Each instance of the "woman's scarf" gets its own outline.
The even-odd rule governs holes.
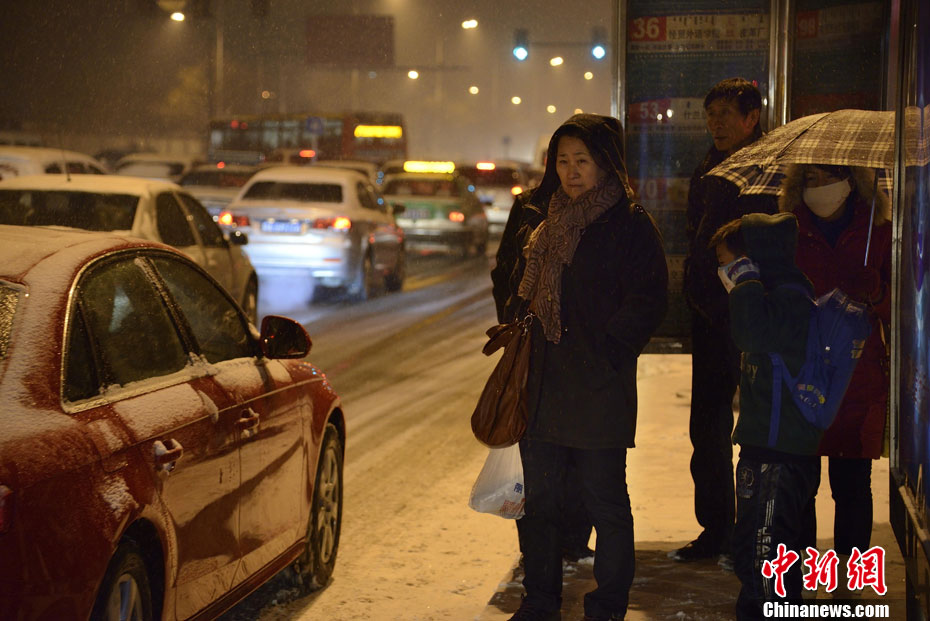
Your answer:
[[[524,251],[527,261],[523,277],[518,288],[519,296],[530,301],[530,310],[540,318],[546,340],[558,344],[561,333],[560,303],[561,293],[561,278],[563,266],[571,263],[583,230],[618,202],[625,194],[623,186],[617,178],[609,176],[599,184],[572,201],[560,186],[551,196],[546,218],[532,233]]]

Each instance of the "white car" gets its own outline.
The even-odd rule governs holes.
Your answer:
[[[187,172],[192,169],[195,163],[193,158],[154,153],[136,153],[125,156],[116,162],[114,169],[115,174],[121,175],[168,180],[176,182]]]
[[[221,222],[232,221],[235,228],[248,233],[249,241],[246,251],[258,272],[268,274],[278,273],[299,274],[311,279],[314,288],[341,288],[354,300],[364,300],[379,289],[392,291],[401,289],[405,276],[405,242],[403,230],[395,224],[393,207],[388,206],[366,176],[354,170],[311,166],[276,166],[259,171],[248,181],[237,198],[220,217]]]
[[[85,154],[73,151],[42,147],[5,145],[0,147],[0,180],[27,175],[70,173],[68,174],[106,174],[106,169],[99,161]]]
[[[252,166],[232,164],[202,164],[196,166],[181,177],[178,183],[200,201],[216,221],[219,215],[236,197],[250,177],[258,170],[258,166]]]
[[[476,192],[484,207],[490,231],[493,235],[502,233],[508,219],[514,199],[527,188],[527,181],[520,164],[513,162],[476,162],[456,165],[456,171],[474,182]]]
[[[375,185],[378,181],[378,167],[375,163],[362,160],[315,160],[313,166],[322,166],[342,168],[346,168],[359,171],[368,177],[370,181]]]
[[[228,241],[222,231],[198,201],[175,184],[169,182],[130,177],[85,175],[36,175],[0,181],[0,224],[31,226],[59,226],[96,231],[112,231],[161,242],[175,247],[188,255],[215,278],[240,304],[247,315],[254,322],[257,316],[258,284],[257,276],[241,246],[249,241],[245,235],[232,235]]]

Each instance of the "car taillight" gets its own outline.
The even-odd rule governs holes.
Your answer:
[[[517,195],[521,194],[523,192],[523,188],[521,186],[517,185],[511,188],[511,193],[516,196]]]
[[[460,223],[465,221],[465,216],[462,212],[456,211],[451,211],[448,215],[449,221],[456,222]]]
[[[319,218],[313,221],[313,229],[332,229],[342,231],[350,231],[352,223],[348,217],[341,217],[325,218]]]
[[[0,485],[0,534],[7,532],[12,524],[13,510],[13,491],[8,487],[4,485]]]
[[[248,216],[240,215],[235,215],[228,211],[222,211],[217,218],[217,222],[222,225],[229,226],[248,227],[250,224],[250,220]]]

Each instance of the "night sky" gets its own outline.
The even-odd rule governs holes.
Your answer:
[[[5,88],[0,89],[0,130],[20,127],[48,137],[60,132],[66,145],[72,135],[100,135],[110,142],[122,135],[169,135],[204,137],[211,104],[209,93],[216,42],[216,15],[222,16],[224,59],[222,105],[225,114],[294,113],[355,108],[402,112],[406,116],[412,156],[528,157],[540,136],[549,133],[576,108],[608,114],[611,86],[607,60],[594,61],[586,50],[593,26],[609,28],[611,0],[567,4],[558,0],[453,2],[448,0],[269,0],[267,17],[253,16],[249,0],[208,0],[211,17],[191,15],[184,23],[171,22],[161,9],[146,10],[146,0],[33,0],[6,4],[0,24],[0,69]],[[394,68],[314,65],[307,61],[307,23],[314,15],[341,14],[393,16],[395,31]],[[529,29],[531,57],[519,64],[510,54],[515,27]],[[463,19],[478,19],[478,29],[462,30]],[[561,54],[566,64],[553,69],[547,60]],[[417,68],[422,76],[416,82],[405,77],[409,68]],[[476,97],[466,92],[471,84],[481,89]],[[523,98],[519,107],[509,103],[514,94]],[[591,70],[596,78],[584,81],[583,72]],[[545,111],[548,104],[557,107],[554,115]]]

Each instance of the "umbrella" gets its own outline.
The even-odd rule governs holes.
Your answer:
[[[777,128],[732,155],[706,174],[721,177],[736,184],[742,194],[777,194],[783,177],[790,164],[824,164],[874,168],[878,169],[880,182],[886,191],[890,190],[892,170],[895,158],[895,112],[847,109],[802,117]],[[921,123],[927,111],[914,107],[908,107],[905,115],[906,165],[925,165],[927,161],[927,143],[928,123]]]

